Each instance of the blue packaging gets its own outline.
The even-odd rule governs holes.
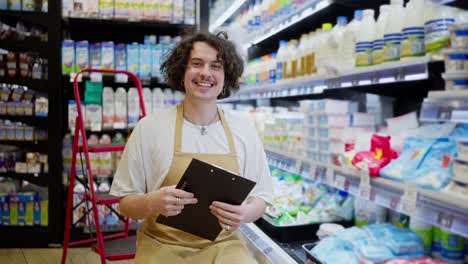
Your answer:
[[[75,42],[75,69],[78,73],[79,72],[84,69],[89,67],[89,45],[88,41],[77,41],[79,42]]]
[[[135,43],[133,43],[127,45],[127,70],[135,74],[135,75],[139,75],[140,74],[139,67],[139,54],[139,44]]]
[[[114,42],[110,41],[106,42],[102,42],[101,57],[102,70],[103,69],[109,70],[113,70],[115,69],[114,52]]]
[[[10,225],[11,225],[15,226],[19,224],[19,212],[18,207],[19,195],[17,194],[11,194],[8,196],[9,202],[9,213]]]
[[[127,60],[126,45],[124,44],[118,44],[116,45],[115,46],[115,52],[114,56],[115,62],[115,68],[118,70],[127,70]]]
[[[151,77],[161,78],[160,67],[161,69],[162,59],[162,46],[159,44],[151,46],[152,67]]]
[[[34,202],[33,209],[33,222],[34,226],[38,226],[40,225],[41,215],[40,207],[40,203],[37,198]]]
[[[151,46],[149,45],[144,44],[140,44],[140,50],[139,48],[140,56],[139,54],[140,60],[139,59],[140,65],[139,67],[140,69],[140,77],[151,77],[152,71],[151,67],[152,65],[152,61]]]
[[[367,246],[362,246],[358,248],[354,251],[357,257],[362,260],[366,260],[371,261],[374,263],[381,263],[387,260],[392,259],[395,257],[392,253],[386,246],[380,245],[365,245]]]
[[[27,193],[22,193],[18,194],[18,225],[26,225],[30,226],[34,225],[34,213],[33,208],[34,202],[36,199],[36,194],[32,192],[25,192]]]
[[[0,193],[0,225],[9,225],[10,222],[9,219],[10,214],[9,211],[8,194],[4,193]]]
[[[74,41],[72,40],[64,40],[62,43],[62,74],[69,74],[73,72],[75,72],[75,52]]]
[[[92,69],[101,69],[101,43],[94,43],[90,45],[89,50],[89,55],[90,65]]]

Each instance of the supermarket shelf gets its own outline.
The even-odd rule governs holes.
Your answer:
[[[298,22],[324,9],[329,6],[333,2],[330,0],[315,0],[313,1],[307,1],[310,2],[300,8],[290,13],[286,16],[282,17],[272,21],[267,25],[258,31],[251,33],[245,40],[252,40],[250,45],[254,45],[259,43],[268,38],[292,26]]]
[[[0,49],[4,49],[9,51],[18,52],[34,52],[38,53],[42,57],[47,57],[49,51],[47,42],[36,40],[30,39],[32,40],[1,40],[0,43]]]
[[[370,200],[377,204],[409,215],[427,223],[438,226],[446,230],[467,237],[468,235],[468,198],[458,196],[453,194],[447,193],[434,192],[429,190],[414,188],[415,197],[414,204],[408,200],[408,194],[404,191],[410,188],[408,184],[404,184],[381,178],[371,178],[368,191],[363,191],[362,177],[357,170],[339,167],[299,158],[284,152],[279,153],[273,150],[267,150],[267,154],[273,165],[278,164],[288,170],[299,174],[303,177],[310,178],[328,185],[348,192],[363,199]]]
[[[238,92],[222,102],[238,101],[268,98],[273,98],[319,94],[328,89],[340,89],[363,86],[384,84],[402,82],[407,82],[419,80],[424,80],[429,78],[429,64],[431,61],[431,57],[421,57],[408,60],[387,63],[374,66],[359,68],[342,73],[338,76],[316,76],[293,79],[294,80],[283,80],[273,84],[268,84],[244,87]]]
[[[217,28],[221,26],[233,16],[244,4],[248,0],[237,0],[233,3],[232,3],[230,7],[214,21],[214,23],[209,26],[209,30],[210,32],[214,32]]]
[[[42,127],[46,128],[48,125],[47,121],[47,117],[37,116],[28,116],[22,115],[24,116],[14,115],[0,115],[0,119],[5,120],[9,120],[15,122],[20,122],[37,127]]]
[[[49,149],[49,145],[48,141],[24,141],[4,140],[0,140],[0,145],[10,145],[16,146],[20,148],[26,149],[32,151],[38,152],[42,152],[43,153],[48,151]],[[0,147],[1,150],[1,146]]]
[[[25,86],[31,89],[39,91],[46,91],[48,82],[48,80],[40,79],[23,78],[19,77],[11,78],[4,77],[0,77],[0,83],[14,84],[19,85]]]
[[[106,75],[94,74],[92,80],[90,76],[81,77],[84,75],[80,75],[78,79],[78,83],[83,82],[83,79],[87,80],[100,81],[107,83],[111,83],[124,86],[127,85],[132,85],[134,84],[133,80],[129,78],[125,75],[126,76],[116,75]],[[158,78],[154,77],[148,78],[144,77],[140,77],[140,79],[142,86],[157,87],[165,88],[169,86],[166,83],[162,83]],[[75,74],[67,75],[62,75],[64,80],[68,80],[69,85],[72,89],[72,85],[74,78]]]
[[[43,173],[39,174],[23,173],[7,172],[0,172],[0,177],[9,178],[27,181],[34,184],[42,186],[47,186],[48,184],[48,180],[47,178],[48,174]]]
[[[0,17],[9,17],[19,19],[27,22],[44,26],[48,26],[49,22],[49,17],[48,13],[41,12],[19,11],[0,10]]]
[[[243,238],[247,242],[248,246],[253,247],[256,252],[260,251],[262,255],[266,257],[269,262],[274,264],[279,263],[283,264],[298,263],[290,256],[280,247],[267,235],[254,224],[252,223],[240,225],[241,234]]]
[[[96,26],[100,28],[107,28],[109,31],[109,27],[135,27],[149,29],[170,29],[174,30],[193,29],[195,25],[181,24],[176,24],[162,21],[146,20],[138,20],[116,19],[88,18],[75,17],[68,17],[63,19],[65,25],[72,28],[76,27],[85,26]]]
[[[421,108],[420,120],[427,122],[453,122],[468,123],[468,91],[463,90],[461,91],[437,91],[429,92],[428,97],[424,101]]]

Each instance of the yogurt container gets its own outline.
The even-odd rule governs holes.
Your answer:
[[[447,90],[464,90],[468,89],[468,73],[446,73],[442,74],[442,76],[445,80],[446,83],[445,88]]]
[[[325,223],[320,225],[318,230],[316,234],[320,240],[321,240],[329,236],[331,236],[338,232],[343,230],[345,229],[342,225],[331,223]]]
[[[468,73],[468,49],[444,49],[443,51],[445,63],[445,68],[447,73]]]
[[[453,180],[457,182],[468,184],[468,161],[466,160],[458,159],[454,159],[453,167],[454,171],[454,175]]]
[[[458,157],[465,160],[468,160],[468,138],[458,138],[457,141],[457,147]]]
[[[468,23],[464,23],[466,24],[455,24],[449,25],[450,37],[451,47],[454,48],[464,48],[468,47]]]

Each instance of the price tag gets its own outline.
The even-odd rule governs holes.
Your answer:
[[[76,75],[77,74],[73,72],[71,73],[70,74],[70,82],[73,83],[74,81],[74,79]],[[82,82],[82,76],[84,75],[80,74],[77,80],[77,82]]]
[[[415,210],[416,210],[417,196],[417,192],[416,185],[413,183],[406,183],[404,192],[403,196],[401,200],[401,211],[406,214],[409,215],[414,214]]]
[[[349,189],[349,182],[344,176],[338,175],[335,178],[335,184],[336,188],[346,191],[350,190]]]
[[[296,159],[295,168],[295,172],[299,174],[301,174],[301,170],[302,164],[303,163],[302,159]]]
[[[360,175],[360,179],[359,192],[360,197],[366,200],[371,200],[371,192],[370,177],[367,171],[365,170],[361,170],[359,174]]]
[[[397,207],[399,202],[400,202],[399,199],[400,201],[399,197],[395,196],[392,196],[390,200],[390,204],[389,205],[392,210],[396,210]]]
[[[320,180],[319,179],[319,173],[317,171],[317,165],[315,163],[311,163],[309,169],[309,174],[311,178],[312,179],[316,181]]]
[[[330,185],[333,185],[334,173],[334,168],[332,166],[328,166],[326,169],[326,183]]]
[[[114,78],[116,83],[128,83],[128,75],[124,74],[116,74]]]
[[[437,224],[441,227],[442,227],[447,230],[450,230],[452,226],[454,220],[454,216],[453,215],[449,215],[442,212],[439,212],[437,220]]]

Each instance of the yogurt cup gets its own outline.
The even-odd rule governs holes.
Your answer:
[[[464,23],[466,24],[455,24],[449,25],[450,35],[451,47],[454,48],[464,48],[468,47],[468,23]]]
[[[441,75],[445,80],[446,84],[445,85],[445,89],[448,90],[467,90],[468,88],[468,73],[445,73]]]
[[[319,238],[321,240],[329,236],[331,236],[338,232],[343,230],[345,229],[342,225],[331,223],[325,223],[320,225],[318,230],[316,234]]]
[[[468,49],[444,49],[443,51],[445,64],[445,68],[447,73],[468,73]]]

